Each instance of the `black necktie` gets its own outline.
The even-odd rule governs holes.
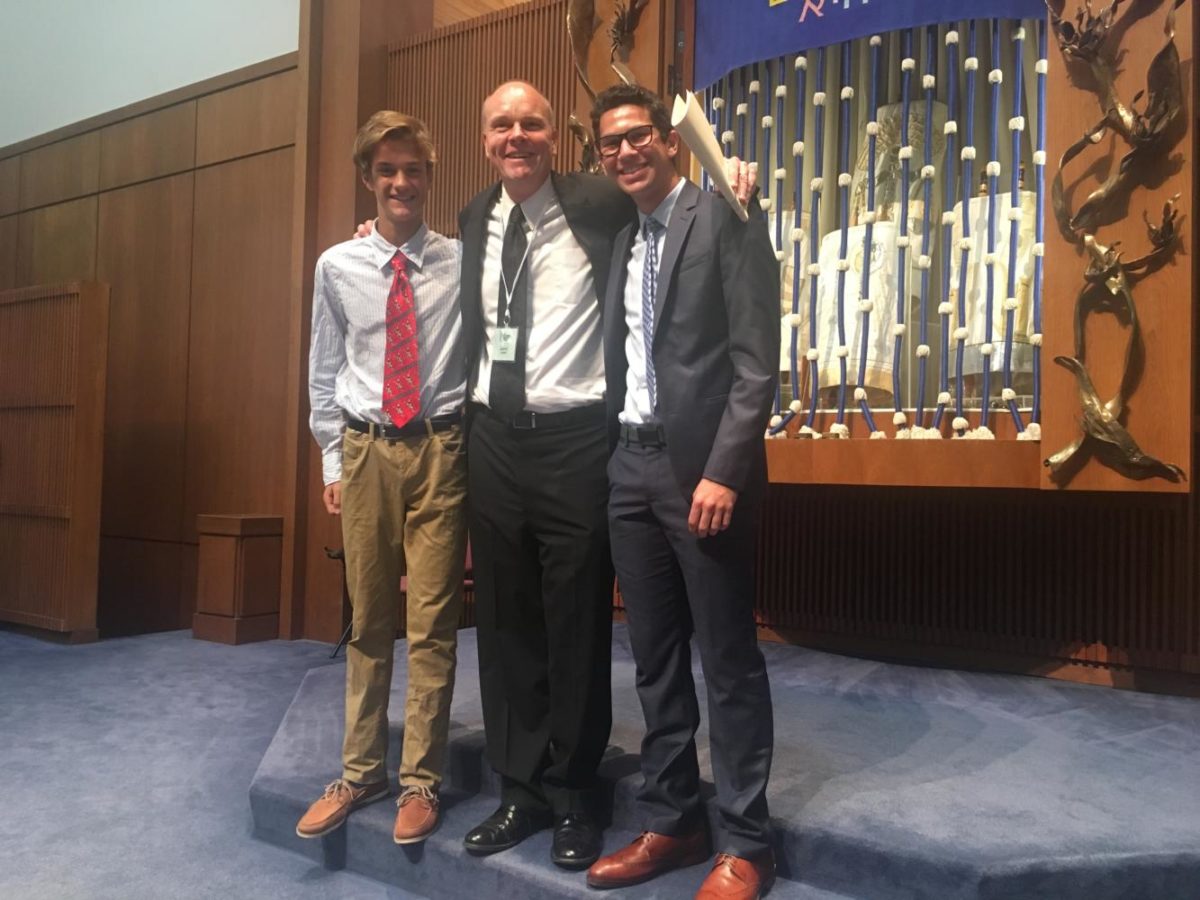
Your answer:
[[[499,298],[498,327],[511,327],[518,330],[515,358],[511,361],[498,361],[493,356],[489,393],[489,406],[502,416],[514,416],[525,407],[525,352],[527,340],[527,282],[525,261],[527,242],[524,227],[525,220],[520,205],[516,203],[511,211],[504,237],[501,257],[502,271]],[[511,302],[506,286],[511,289]]]

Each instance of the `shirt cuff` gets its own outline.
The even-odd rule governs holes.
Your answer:
[[[322,460],[323,482],[325,486],[340,481],[342,476],[342,452],[340,446],[336,446],[323,454]]]

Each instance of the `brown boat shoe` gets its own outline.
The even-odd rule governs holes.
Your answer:
[[[403,788],[397,803],[398,809],[393,832],[394,843],[404,845],[422,842],[436,829],[439,819],[439,806],[436,792],[425,786],[408,786]]]
[[[314,838],[322,836],[341,826],[351,811],[388,796],[390,792],[387,780],[372,784],[357,786],[340,778],[326,786],[323,795],[310,806],[297,825],[296,834],[303,838]]]

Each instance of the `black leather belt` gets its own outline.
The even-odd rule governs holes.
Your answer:
[[[400,427],[392,425],[382,425],[350,419],[345,422],[348,428],[375,438],[394,440],[410,437],[427,435],[431,431],[435,432],[447,430],[461,422],[461,413],[456,412],[430,418],[413,420]]]
[[[493,420],[516,430],[536,430],[560,428],[577,424],[592,423],[600,424],[605,420],[606,408],[604,403],[596,403],[561,411],[545,413],[529,411],[522,411],[513,416],[502,416],[483,404],[474,404],[475,410]]]
[[[620,441],[626,445],[633,444],[645,447],[662,447],[666,445],[665,432],[661,424],[642,425],[622,424],[620,428]]]

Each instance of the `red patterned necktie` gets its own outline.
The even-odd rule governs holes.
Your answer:
[[[383,408],[395,426],[402,427],[416,416],[420,406],[419,394],[420,384],[416,318],[412,287],[407,274],[408,259],[398,250],[391,261],[394,277],[388,296],[386,316],[386,343],[383,388]]]

